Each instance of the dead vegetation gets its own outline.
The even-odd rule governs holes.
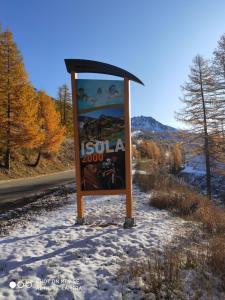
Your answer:
[[[177,244],[176,248],[166,248],[161,252],[155,252],[149,257],[145,259],[133,261],[128,261],[122,265],[117,274],[119,280],[122,286],[122,295],[123,299],[129,299],[130,293],[137,293],[137,299],[197,299],[223,299],[225,292],[225,247],[224,249],[225,238],[221,235],[212,238],[198,245],[192,240],[187,241],[186,247]]]
[[[170,175],[158,173],[156,173],[149,175],[136,174],[134,180],[138,185],[142,191],[147,192],[151,192],[150,205],[151,205],[160,209],[166,209],[171,211],[182,217],[184,217],[194,221],[202,222],[204,229],[206,229],[208,233],[215,234],[225,233],[225,209],[218,207],[210,200],[206,196],[200,195],[197,191],[193,190],[182,182],[180,182]]]
[[[162,256],[160,253],[154,253],[151,258],[148,258],[142,261],[137,261],[123,265],[119,270],[117,276],[121,283],[126,286],[129,281],[131,289],[136,289],[140,291],[146,296],[141,299],[149,299],[150,294],[154,294],[156,299],[162,299],[164,295],[167,299],[171,299],[172,295],[176,295],[176,291],[180,286],[180,271],[182,267],[181,264],[182,262],[179,254],[176,251],[166,250]],[[123,297],[127,300],[129,298]],[[124,295],[126,292],[125,288]]]
[[[142,278],[145,282],[144,286],[148,288],[148,292],[153,293],[157,299],[177,299],[176,289],[181,290],[184,283],[187,279],[184,270],[191,269],[194,275],[190,283],[193,284],[196,280],[200,282],[201,289],[196,294],[191,296],[191,299],[199,299],[203,294],[206,295],[206,299],[211,299],[210,294],[215,295],[215,285],[217,291],[225,291],[225,209],[217,206],[205,196],[199,194],[196,190],[190,189],[187,185],[164,172],[156,172],[150,175],[135,174],[134,181],[139,186],[142,191],[150,193],[150,205],[160,209],[166,209],[178,216],[202,224],[203,233],[203,237],[197,241],[192,241],[187,237],[187,245],[186,250],[182,247],[171,254],[166,250],[161,253],[163,269],[161,267],[157,270],[155,267],[159,258],[154,257],[154,260],[149,260],[144,263],[142,262],[141,267],[136,267],[136,274],[140,268],[143,274],[151,272],[150,270],[154,269],[154,275],[151,275],[151,279],[150,284]],[[168,278],[164,273],[170,270],[172,277]],[[175,291],[171,285],[171,280],[175,282]],[[171,294],[166,296],[167,291]],[[161,274],[157,274],[160,269]],[[132,277],[135,278],[135,272]],[[206,294],[202,292],[204,289]]]

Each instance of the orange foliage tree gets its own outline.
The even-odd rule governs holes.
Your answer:
[[[174,173],[176,173],[181,170],[181,169],[183,162],[183,154],[182,143],[176,143],[172,148],[171,150],[170,157],[171,171]]]
[[[38,156],[36,162],[32,166],[37,166],[40,160],[42,153],[58,152],[59,149],[65,137],[65,127],[62,127],[61,125],[59,112],[57,112],[55,105],[51,97],[50,97],[43,91],[39,91],[37,96],[39,105],[39,115],[41,123],[41,131],[44,136],[42,143],[38,146]]]
[[[142,157],[146,157],[150,159],[152,159],[158,162],[160,162],[161,158],[161,152],[160,148],[155,142],[151,141],[143,141],[140,145],[140,150]]]
[[[38,105],[35,92],[28,80],[28,77],[25,70],[22,57],[13,39],[11,32],[7,30],[6,32],[0,32],[0,145],[1,151],[5,152],[5,167],[10,171],[11,153],[19,148],[25,147],[31,149],[40,145],[43,139],[43,135],[40,130],[40,126],[38,118]]]

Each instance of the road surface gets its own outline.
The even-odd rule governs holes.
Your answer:
[[[46,190],[48,190],[57,186],[65,184],[65,183],[74,182],[75,176],[74,170],[66,171],[33,177],[25,178],[21,179],[9,180],[0,182],[0,205],[10,203],[16,200],[28,197],[28,196],[35,195]]]

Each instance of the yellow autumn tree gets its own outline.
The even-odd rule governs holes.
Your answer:
[[[142,141],[142,143],[140,145],[140,149],[142,157],[147,157],[147,158],[155,160],[158,164],[160,162],[161,156],[161,151],[159,146],[153,141]]]
[[[38,156],[36,162],[32,166],[37,166],[40,160],[42,153],[49,153],[53,152],[54,153],[58,152],[60,146],[64,140],[65,136],[65,127],[61,126],[60,117],[59,111],[57,112],[55,104],[52,99],[52,98],[47,95],[44,91],[39,91],[38,93],[39,113],[39,117],[41,121],[41,131],[44,136],[43,142],[41,144],[38,149]]]
[[[183,157],[182,144],[180,143],[176,143],[172,148],[170,156],[171,160],[171,171],[174,173],[178,173],[176,172],[180,171],[181,167],[183,163]]]
[[[28,80],[27,74],[25,70],[22,57],[13,39],[12,33],[8,30],[4,32],[0,32],[0,147],[2,152],[5,152],[5,167],[10,171],[11,153],[14,151],[23,147],[30,148],[38,147],[43,139],[43,135],[40,130],[40,126],[38,118],[38,104],[36,99],[35,92]]]

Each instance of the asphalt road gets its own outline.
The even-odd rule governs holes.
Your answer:
[[[16,200],[24,198],[32,195],[32,196],[40,193],[63,184],[75,181],[75,175],[74,170],[68,170],[70,171],[65,171],[57,173],[50,174],[33,177],[22,179],[9,180],[0,182],[0,205],[13,202]]]

